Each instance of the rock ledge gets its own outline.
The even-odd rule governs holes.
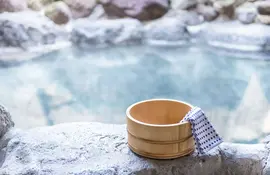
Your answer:
[[[126,125],[118,125],[95,123],[69,123],[46,127],[36,128],[25,131],[18,132],[10,138],[5,138],[0,142],[2,146],[0,154],[2,164],[0,174],[12,175],[27,174],[57,175],[64,174],[74,175],[103,174],[119,174],[123,175],[128,174],[185,174],[189,175],[194,174],[232,174],[269,174],[269,152],[268,141],[262,144],[248,145],[224,143],[216,149],[201,157],[197,157],[194,155],[172,160],[162,161],[148,159],[137,156],[128,149],[126,135]],[[14,130],[8,133],[15,132]]]

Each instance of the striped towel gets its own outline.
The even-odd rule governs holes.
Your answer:
[[[222,140],[216,132],[212,125],[211,124],[208,120],[203,111],[198,107],[194,107],[188,112],[184,118],[180,121],[181,123],[187,121],[191,123],[191,125],[193,137],[195,141],[196,147],[196,151],[201,155],[205,154],[207,152],[221,143],[222,143]]]

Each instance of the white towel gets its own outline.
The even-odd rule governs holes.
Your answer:
[[[223,142],[221,138],[216,132],[212,125],[211,124],[208,120],[203,111],[198,107],[193,107],[180,122],[182,122],[187,121],[191,123],[193,137],[195,141],[196,147],[197,152],[201,155],[205,154],[207,152],[218,145]]]

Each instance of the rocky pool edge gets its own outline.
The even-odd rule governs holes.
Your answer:
[[[193,154],[189,156],[171,160],[154,160],[141,157],[131,152],[127,145],[126,125],[109,124],[97,123],[93,122],[89,123],[84,122],[59,124],[52,126],[39,127],[26,130],[21,130],[13,127],[12,119],[7,117],[0,119],[0,125],[2,129],[0,144],[0,174],[10,175],[29,174],[39,175],[60,174],[129,174],[226,174],[247,174],[251,175],[256,174],[270,174],[270,136],[266,137],[264,143],[254,144],[245,144],[223,143],[218,147],[212,150],[204,156],[197,156]]]

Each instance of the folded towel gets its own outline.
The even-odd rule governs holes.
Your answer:
[[[212,125],[211,124],[208,120],[203,111],[198,107],[193,107],[180,122],[184,122],[187,121],[191,123],[191,125],[193,137],[195,141],[196,146],[196,150],[200,155],[204,154],[221,143],[222,143],[222,140],[216,132]]]

